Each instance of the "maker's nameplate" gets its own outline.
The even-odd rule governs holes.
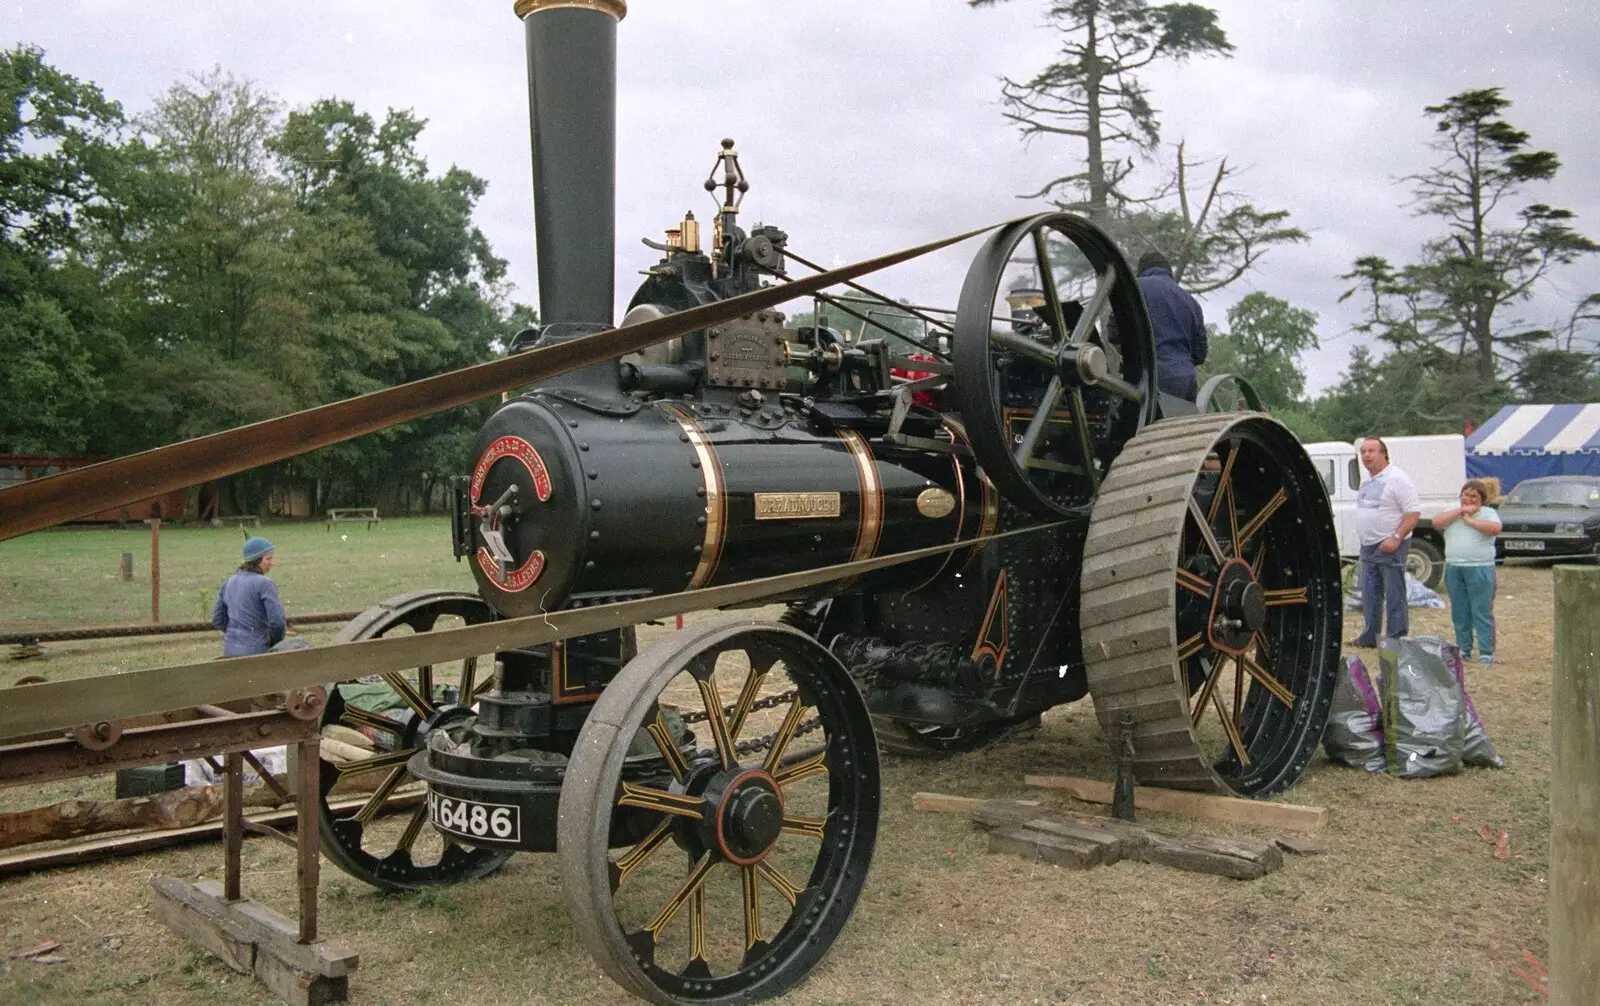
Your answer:
[[[916,505],[919,512],[924,516],[931,519],[943,518],[953,512],[956,506],[956,499],[949,491],[938,487],[932,487],[923,490],[916,499]]]
[[[756,492],[754,496],[755,520],[764,520],[816,518],[838,518],[841,513],[841,497],[839,492]]]

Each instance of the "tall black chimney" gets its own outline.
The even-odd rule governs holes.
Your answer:
[[[626,0],[516,0],[513,11],[524,21],[528,63],[534,185],[534,201],[541,316],[549,341],[573,337],[611,326],[614,299],[615,73],[617,24],[626,14]]]

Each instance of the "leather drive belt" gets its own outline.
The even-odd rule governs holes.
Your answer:
[[[74,680],[0,689],[0,741],[90,724],[219,703],[405,669],[631,626],[690,612],[752,602],[910,562],[1057,526],[1051,523],[869,559],[715,587],[435,631],[338,644],[325,647],[162,667]]]
[[[9,538],[284,459],[467,404],[752,313],[913,259],[1013,222],[1007,221],[648,321],[528,351],[391,388],[0,489],[0,541]]]

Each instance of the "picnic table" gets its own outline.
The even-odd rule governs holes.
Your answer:
[[[327,510],[325,529],[330,530],[335,523],[346,522],[364,522],[369,530],[373,524],[381,521],[376,507],[353,507],[349,508],[331,508]]]

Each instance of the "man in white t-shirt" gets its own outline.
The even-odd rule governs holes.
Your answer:
[[[1420,517],[1421,498],[1413,481],[1401,469],[1389,463],[1387,447],[1380,437],[1367,437],[1360,446],[1361,459],[1370,476],[1359,488],[1356,519],[1360,546],[1360,584],[1365,625],[1361,636],[1352,644],[1359,647],[1375,647],[1386,621],[1388,638],[1407,636],[1410,619],[1405,580],[1405,563],[1410,545],[1410,534]]]

